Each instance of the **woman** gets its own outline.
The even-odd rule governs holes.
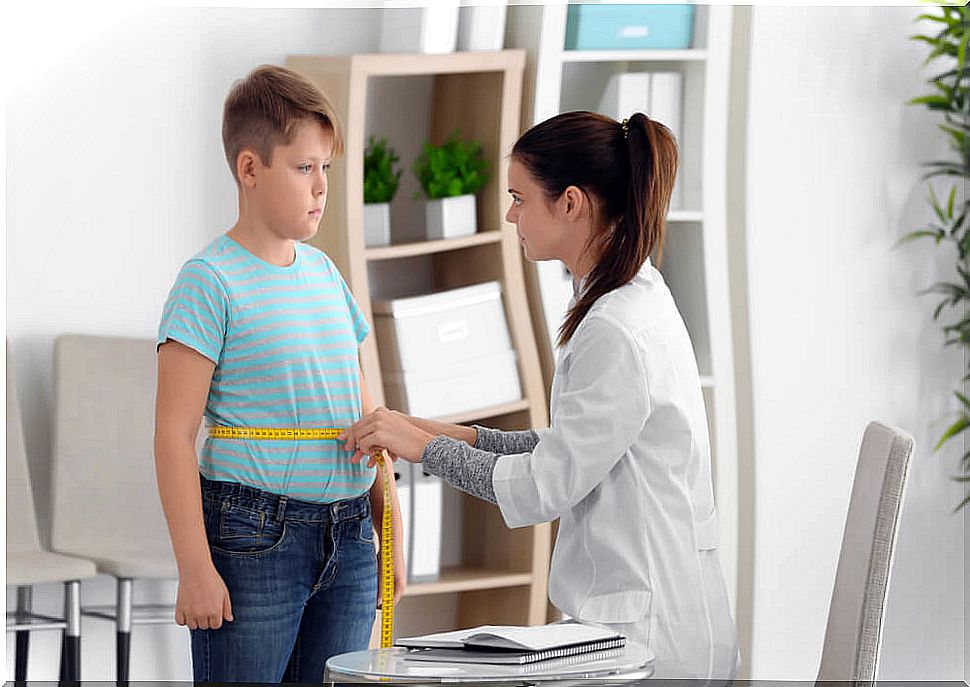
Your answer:
[[[579,620],[607,624],[655,653],[655,676],[669,678],[732,678],[739,664],[736,634],[718,558],[707,421],[696,362],[687,330],[660,273],[653,266],[649,255],[662,250],[667,210],[677,167],[677,146],[668,128],[638,112],[622,123],[588,111],[561,114],[531,128],[513,145],[508,172],[512,202],[505,219],[516,227],[528,260],[560,259],[574,276],[575,297],[560,329],[558,365],[553,383],[549,429],[512,432],[439,423],[381,409],[361,419],[343,435],[356,461],[382,447],[467,492],[497,504],[509,528],[561,519],[549,580],[549,598],[564,613]]]

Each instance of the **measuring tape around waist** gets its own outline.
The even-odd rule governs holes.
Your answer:
[[[382,472],[384,481],[382,518],[381,523],[381,597],[382,601],[381,614],[381,648],[390,648],[393,642],[394,606],[394,573],[392,516],[389,478],[385,466],[391,462],[385,450],[381,449],[376,457],[379,468]],[[214,425],[206,427],[210,438],[291,441],[336,440],[344,430],[337,428],[276,428],[234,427]]]

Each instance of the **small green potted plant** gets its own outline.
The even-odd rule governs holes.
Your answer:
[[[413,170],[428,201],[426,205],[427,239],[444,239],[474,234],[477,230],[475,193],[487,182],[487,164],[483,156],[481,143],[462,141],[457,130],[442,144],[438,146],[425,142],[421,155],[414,161]]]
[[[390,243],[390,203],[397,192],[402,171],[393,167],[400,160],[393,147],[389,145],[386,139],[370,136],[364,157],[364,223],[365,245],[370,246],[386,245]]]

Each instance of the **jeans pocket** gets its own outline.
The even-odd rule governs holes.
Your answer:
[[[362,542],[373,545],[374,541],[374,528],[373,521],[370,515],[368,514],[356,521],[357,537]]]
[[[255,555],[271,552],[283,542],[286,530],[285,521],[280,521],[265,512],[246,509],[225,501],[221,507],[208,518],[206,528],[210,546],[215,551],[226,554],[243,555]]]

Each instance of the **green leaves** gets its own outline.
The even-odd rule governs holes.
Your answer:
[[[399,158],[393,147],[389,146],[385,138],[377,139],[371,135],[364,156],[364,203],[387,203],[392,200],[397,191],[402,170],[394,170],[394,164],[398,162]]]
[[[948,440],[966,430],[970,425],[970,416],[963,414],[960,418],[949,427],[934,447],[934,451],[938,451],[944,444]]]
[[[466,143],[459,138],[457,129],[441,146],[435,146],[425,141],[422,152],[412,168],[427,198],[436,199],[475,193],[488,181],[487,164],[482,153],[481,143]]]
[[[908,233],[897,241],[897,246],[917,239],[932,238],[937,246],[955,249],[955,268],[959,278],[956,283],[939,282],[920,293],[944,296],[934,309],[933,318],[937,322],[945,309],[963,307],[963,317],[956,322],[942,325],[946,346],[960,346],[970,351],[970,317],[965,306],[970,302],[970,229],[967,222],[970,200],[966,198],[970,177],[970,67],[967,62],[970,39],[970,8],[966,5],[941,4],[939,13],[923,13],[915,21],[933,22],[932,30],[910,36],[911,40],[926,44],[930,51],[923,66],[939,58],[946,61],[946,69],[928,80],[933,92],[910,99],[909,105],[919,105],[944,116],[938,127],[947,138],[953,158],[933,161],[924,164],[929,170],[922,177],[927,180],[942,176],[955,178],[957,182],[952,185],[944,204],[939,201],[931,182],[929,188],[931,206],[938,222]],[[958,391],[954,394],[962,406],[959,416],[946,430],[935,445],[934,451],[939,451],[946,442],[963,433],[970,425],[970,400]],[[970,485],[970,452],[966,452],[959,464],[963,475],[953,478],[959,482]],[[956,510],[970,504],[969,493]],[[963,383],[970,381],[970,370],[959,380]],[[958,188],[963,190],[958,199]]]

